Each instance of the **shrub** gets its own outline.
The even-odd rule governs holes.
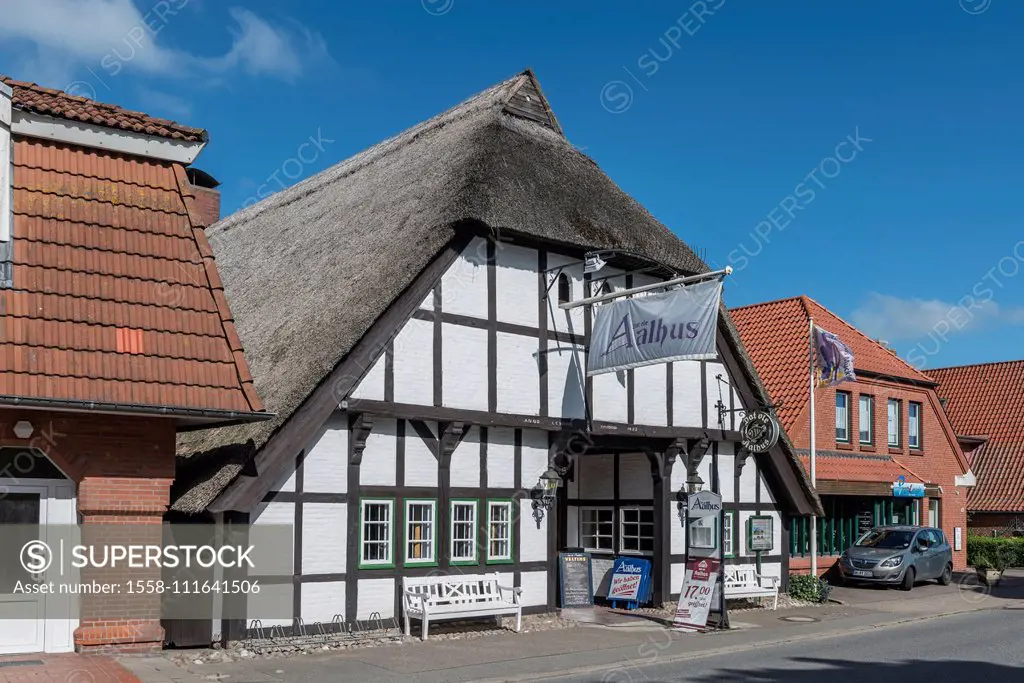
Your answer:
[[[811,602],[822,603],[828,600],[829,586],[825,581],[810,575],[791,574],[789,578],[788,594],[794,599],[806,602]]]
[[[1018,537],[1001,537],[997,538],[976,536],[969,536],[967,540],[967,562],[969,566],[981,569],[993,569],[1001,571],[1008,567],[1024,567],[1024,538]]]

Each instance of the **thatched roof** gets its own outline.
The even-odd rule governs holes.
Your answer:
[[[452,109],[214,225],[208,235],[259,394],[276,417],[271,421],[180,435],[177,453],[191,461],[180,466],[173,508],[185,512],[201,512],[241,471],[247,459],[238,454],[259,450],[454,235],[461,222],[483,223],[491,229],[587,248],[621,248],[658,261],[688,275],[708,268],[688,247],[608,178],[598,165],[567,142],[531,72],[524,72],[475,96]]]

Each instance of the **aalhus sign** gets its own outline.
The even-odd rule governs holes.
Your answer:
[[[721,296],[721,281],[710,280],[661,294],[622,300],[600,306],[597,310],[588,356],[587,374],[592,375],[681,360],[712,359],[716,357],[716,334],[718,310]]]

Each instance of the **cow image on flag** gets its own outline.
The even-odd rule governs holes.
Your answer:
[[[852,350],[834,334],[814,326],[814,347],[816,351],[816,360],[815,365],[817,386],[834,386],[843,382],[856,380],[854,369],[854,356]]]

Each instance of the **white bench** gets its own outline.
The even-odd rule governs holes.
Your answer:
[[[404,619],[404,634],[410,636],[410,617],[420,619],[422,625],[421,638],[427,641],[429,621],[495,616],[500,624],[501,615],[516,615],[516,633],[521,629],[521,588],[500,585],[497,573],[487,574],[467,574],[421,577],[402,577],[402,603]]]
[[[757,574],[754,568],[739,568],[727,566],[725,570],[724,583],[724,590],[726,599],[743,598],[758,598],[773,597],[772,609],[776,610],[778,601],[779,581],[777,577]]]

